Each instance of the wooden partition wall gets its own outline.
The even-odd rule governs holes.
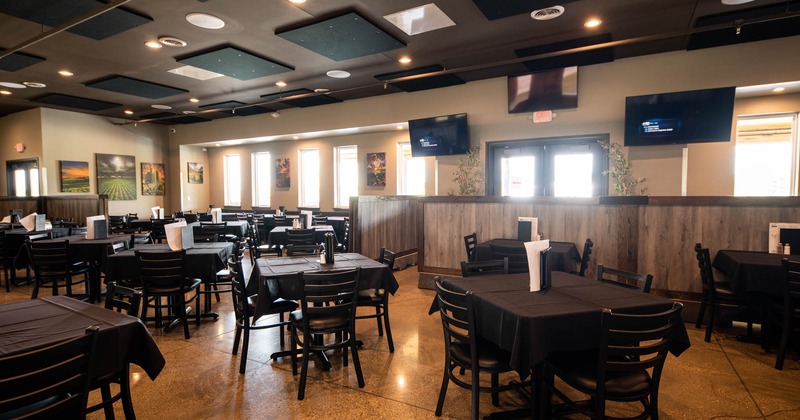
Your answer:
[[[701,292],[698,269],[693,247],[697,241],[709,248],[713,257],[718,249],[733,249],[766,251],[768,246],[768,226],[770,222],[800,222],[800,197],[764,198],[706,197],[602,197],[586,199],[567,199],[542,197],[524,200],[492,197],[381,197],[360,197],[354,217],[358,217],[361,241],[368,240],[373,249],[379,240],[399,242],[417,240],[420,277],[432,274],[458,275],[460,261],[466,259],[463,236],[476,231],[479,242],[495,238],[517,238],[517,217],[534,216],[539,218],[539,230],[546,239],[576,243],[580,251],[585,240],[591,237],[594,245],[588,276],[594,276],[598,264],[654,275],[653,289],[677,294]],[[410,233],[415,224],[416,236]],[[367,206],[360,200],[369,198]]]
[[[350,248],[354,251],[375,259],[379,257],[380,248],[384,247],[402,255],[414,253],[417,249],[418,240],[417,231],[417,197],[407,196],[361,196],[351,197],[350,206],[351,229],[350,242]],[[406,263],[415,263],[417,257],[413,255],[406,258]]]
[[[71,219],[81,225],[85,224],[86,217],[108,214],[107,196],[103,195],[61,195],[57,196],[33,197],[0,197],[0,212],[4,215],[8,214],[13,209],[22,209],[24,214],[37,213],[46,215],[48,219],[52,220],[56,218],[67,220]]]

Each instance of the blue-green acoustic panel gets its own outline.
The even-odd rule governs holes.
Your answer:
[[[11,72],[16,71],[45,60],[46,59],[22,53],[13,53],[0,59],[0,70]],[[1,48],[0,51],[4,51]]]
[[[121,76],[115,76],[95,82],[87,83],[86,86],[136,96],[152,99],[156,99],[190,92],[187,90]]]
[[[120,106],[121,104],[67,95],[54,93],[50,93],[30,100],[35,102],[72,108],[76,108],[94,111],[104,110]]]
[[[295,69],[243,51],[233,47],[226,47],[190,57],[184,57],[177,62],[221,74],[241,80],[249,80],[279,74],[295,70]]]

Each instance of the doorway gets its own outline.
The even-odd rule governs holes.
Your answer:
[[[39,184],[39,174],[38,157],[33,159],[13,160],[6,162],[7,172],[7,195],[10,197],[36,197],[40,195]]]

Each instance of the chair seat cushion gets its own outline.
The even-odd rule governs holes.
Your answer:
[[[309,319],[309,326],[311,330],[320,330],[318,331],[344,329],[349,326],[350,318],[345,316],[327,316],[323,318],[313,318]],[[297,328],[302,331],[303,329],[303,315],[301,310],[296,310],[290,313],[290,319],[295,328]]]
[[[269,307],[269,312],[274,313],[278,313],[289,312],[297,310],[299,306],[295,301],[278,298],[271,303]],[[248,302],[252,301],[254,306],[257,296],[255,295],[248,297]]]
[[[357,305],[362,306],[376,306],[382,304],[384,299],[385,290],[381,289],[366,289],[358,291],[357,298]]]
[[[482,339],[478,339],[478,366],[483,369],[502,371],[512,370],[509,364],[510,356],[508,352],[499,348],[499,347]],[[469,344],[457,342],[450,347],[452,357],[462,364],[471,365],[471,356]]]
[[[598,356],[595,350],[587,351],[563,352],[554,353],[548,356],[547,362],[556,368],[560,372],[559,376],[568,383],[574,383],[586,389],[596,389]],[[623,372],[613,371],[607,371],[605,386],[607,397],[622,397],[647,393],[650,388],[651,380],[649,373],[645,370]]]

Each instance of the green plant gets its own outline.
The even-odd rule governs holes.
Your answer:
[[[598,142],[605,151],[609,159],[609,169],[603,172],[604,175],[609,174],[613,177],[613,186],[615,195],[622,196],[647,195],[647,188],[645,184],[647,179],[643,177],[639,178],[634,178],[632,172],[632,165],[624,153],[621,146],[616,143],[612,143],[608,140],[598,140]]]
[[[468,151],[465,157],[458,159],[458,167],[454,173],[453,177],[453,181],[458,187],[458,195],[466,196],[473,195],[478,195],[482,192],[481,189],[483,182],[483,170],[480,158],[480,146],[475,146]],[[456,195],[451,189],[448,195]]]

